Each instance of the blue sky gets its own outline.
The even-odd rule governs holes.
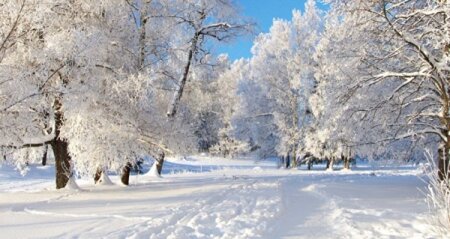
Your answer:
[[[264,32],[268,32],[274,18],[291,19],[293,9],[298,9],[303,11],[306,0],[236,0],[242,10],[242,14],[250,18],[257,23],[256,33]],[[228,45],[222,46],[217,49],[219,53],[228,53],[231,60],[238,59],[242,57],[247,58],[251,56],[250,49],[251,49],[253,40],[255,36],[248,36],[236,40]]]

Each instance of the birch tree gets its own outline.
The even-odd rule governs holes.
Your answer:
[[[173,16],[178,22],[184,26],[186,30],[185,35],[189,36],[185,58],[171,103],[169,105],[167,112],[167,117],[174,117],[176,113],[179,103],[183,94],[184,88],[189,76],[191,67],[201,56],[202,52],[205,52],[208,40],[223,41],[230,41],[235,37],[248,32],[250,29],[250,25],[244,21],[238,15],[236,7],[232,1],[226,0],[221,0],[209,1],[203,0],[201,1],[181,1],[177,10],[180,13]]]

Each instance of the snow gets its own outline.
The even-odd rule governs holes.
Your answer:
[[[426,183],[420,170],[412,166],[375,168],[368,166],[359,166],[350,171],[296,170],[279,170],[273,161],[232,160],[202,157],[191,157],[184,159],[167,161],[161,179],[148,174],[131,176],[129,187],[122,186],[117,175],[109,176],[114,185],[94,185],[92,179],[77,179],[80,190],[54,190],[54,167],[30,165],[28,174],[24,177],[19,172],[8,166],[0,166],[0,231],[3,238],[193,238],[437,238],[427,220],[428,209],[425,200]]]
[[[107,174],[103,173],[102,173],[100,178],[98,182],[97,183],[101,185],[113,185],[113,183]]]

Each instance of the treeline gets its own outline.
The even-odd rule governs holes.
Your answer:
[[[149,154],[157,160],[161,168],[166,154],[192,153],[211,146],[203,144],[213,142],[209,135],[224,125],[223,118],[227,109],[216,99],[229,92],[223,92],[229,83],[220,79],[219,75],[229,67],[230,63],[226,56],[216,56],[210,52],[212,46],[218,42],[226,42],[251,31],[252,25],[240,15],[233,1],[223,0],[193,1],[179,0],[112,0],[90,1],[64,0],[33,1],[28,0],[13,0],[0,3],[0,139],[2,157],[9,162],[22,164],[42,159],[47,149],[51,149],[55,159],[57,188],[64,188],[74,171],[89,175],[100,174],[108,170],[122,171],[122,182],[127,183],[130,167],[141,157]],[[213,119],[214,125],[203,123],[209,119]]]
[[[439,176],[442,180],[448,174],[450,142],[449,88],[450,84],[450,3],[446,1],[414,1],[386,0],[368,1],[326,0],[324,6],[318,7],[315,1],[310,0],[306,3],[304,12],[294,11],[291,21],[275,19],[269,33],[259,35],[254,42],[252,58],[234,63],[231,70],[239,79],[239,107],[234,111],[228,132],[230,136],[246,143],[256,149],[260,157],[279,156],[290,162],[290,166],[295,167],[297,163],[308,163],[313,159],[326,160],[331,168],[335,160],[342,160],[349,166],[349,160],[358,156],[370,159],[411,160],[424,160],[426,152],[431,152],[431,157],[438,160]]]
[[[162,165],[165,155],[207,152],[228,157],[250,154],[260,157],[281,156],[295,164],[312,159],[327,160],[331,168],[335,160],[344,159],[347,166],[353,157],[401,159],[423,159],[425,149],[438,161],[438,175],[442,180],[448,173],[450,142],[450,5],[448,1],[352,0],[326,0],[320,9],[314,0],[307,1],[304,12],[294,11],[292,20],[275,19],[270,32],[261,34],[255,39],[251,58],[229,62],[226,56],[213,55],[215,44],[252,32],[250,21],[239,14],[232,0],[179,0],[132,0],[95,1],[52,0],[43,2],[15,0],[0,4],[0,125],[2,152],[8,162],[23,162],[41,159],[46,146],[50,145],[55,157],[57,172],[57,188],[64,187],[74,169],[90,175],[108,170],[125,171],[141,156],[150,154]]]

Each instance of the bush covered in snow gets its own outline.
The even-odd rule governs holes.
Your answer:
[[[450,176],[447,174],[442,181],[436,173],[437,169],[437,166],[432,159],[432,157],[429,157],[429,166],[425,169],[427,173],[429,180],[427,195],[426,199],[430,210],[430,224],[433,225],[436,232],[441,235],[450,237]],[[430,152],[426,154],[431,155]]]

